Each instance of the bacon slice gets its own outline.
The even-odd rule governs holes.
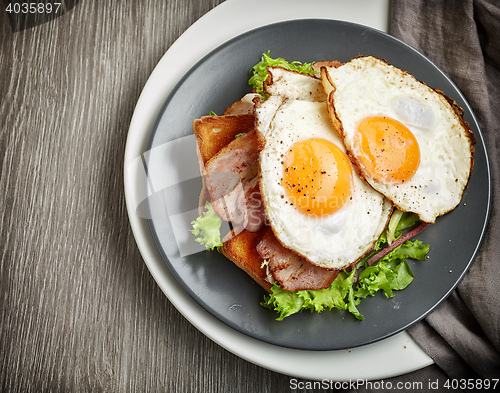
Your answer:
[[[311,264],[291,250],[287,249],[281,245],[270,228],[268,228],[257,246],[257,251],[263,259],[269,259],[268,267],[274,280],[279,283],[284,290],[293,291],[304,289],[308,289],[315,290],[329,287],[338,274],[338,271],[328,270]]]
[[[319,61],[314,63],[312,67],[315,71],[320,71],[321,67],[334,67],[336,68],[342,65],[342,63],[338,61],[334,60],[330,61]]]
[[[260,176],[256,175],[251,181],[250,180],[244,189],[244,192],[241,196],[238,205],[238,209],[245,212],[245,221],[244,227],[247,231],[254,232],[259,230],[267,222],[267,218],[261,197],[259,185]]]
[[[205,169],[206,169],[209,182],[209,188],[211,196],[215,200],[220,198],[232,191],[239,181],[247,181],[253,178],[258,172],[258,156],[259,156],[257,136],[255,130],[248,133],[235,139],[220,151],[206,163]]]
[[[213,209],[220,217],[236,226],[244,228],[252,232],[258,231],[266,220],[265,214],[258,187],[259,178],[258,173],[258,157],[259,153],[256,131],[252,131],[235,139],[208,161],[205,167],[206,177],[206,183],[211,196]]]
[[[261,95],[254,93],[250,93],[245,95],[242,99],[234,103],[224,111],[224,115],[236,115],[249,114],[253,114],[254,106],[253,99]]]

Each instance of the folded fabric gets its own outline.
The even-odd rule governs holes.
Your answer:
[[[493,193],[491,216],[483,243],[469,272],[452,295],[424,320],[410,328],[409,332],[417,343],[450,378],[500,378],[500,267],[497,256],[500,245],[500,25],[500,1],[467,0],[459,1],[447,0],[431,1],[392,1],[391,34],[423,53],[447,74],[461,90],[472,107],[484,136],[490,163]]]

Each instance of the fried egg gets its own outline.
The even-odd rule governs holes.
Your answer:
[[[373,247],[386,225],[392,210],[392,204],[358,176],[346,154],[345,148],[330,121],[325,101],[312,101],[306,87],[304,95],[297,96],[295,88],[290,99],[285,84],[278,94],[272,95],[265,101],[256,105],[256,127],[262,147],[259,158],[261,179],[260,188],[267,218],[276,237],[282,245],[294,251],[315,265],[330,269],[342,269],[354,263]],[[316,78],[309,77],[312,91],[318,82]],[[303,83],[307,82],[301,74],[298,78]]]
[[[467,123],[462,119],[461,110],[445,95],[416,80],[412,75],[371,56],[356,58],[341,66],[321,69],[323,85],[328,95],[328,108],[331,119],[353,161],[359,168],[362,175],[371,186],[391,200],[399,210],[416,213],[423,222],[433,223],[440,216],[454,209],[459,203],[470,176],[473,162],[473,148],[474,138]]]

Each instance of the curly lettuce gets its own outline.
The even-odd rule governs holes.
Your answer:
[[[365,319],[357,308],[362,299],[373,295],[382,290],[386,297],[394,297],[393,291],[405,289],[413,280],[413,273],[406,259],[424,260],[429,250],[429,245],[424,245],[420,240],[407,241],[386,255],[374,264],[370,266],[366,263],[368,259],[387,244],[388,231],[396,239],[400,238],[403,230],[413,226],[418,221],[418,217],[409,213],[401,213],[396,210],[393,214],[394,218],[392,226],[389,224],[372,251],[359,262],[355,269],[341,271],[329,288],[317,290],[302,290],[291,292],[283,290],[278,284],[274,284],[269,295],[266,295],[261,305],[279,313],[277,320],[281,320],[293,314],[306,310],[320,312],[326,309],[330,310],[334,308],[348,311],[360,320]],[[360,273],[355,283],[356,272]]]
[[[351,272],[341,271],[338,276],[328,288],[316,290],[300,290],[291,292],[283,290],[280,285],[274,284],[271,289],[272,293],[265,296],[261,305],[276,311],[281,315],[276,319],[280,321],[293,314],[306,310],[321,312],[327,309],[329,310],[336,308],[343,310],[348,310],[356,316],[362,318],[362,316],[356,308],[355,303],[350,301],[353,295],[353,283],[355,270]]]
[[[220,237],[220,231],[222,220],[213,209],[211,203],[207,201],[204,206],[205,210],[197,219],[191,222],[193,229],[189,231],[196,236],[195,242],[205,245],[206,249],[212,250],[216,248],[219,252],[222,245]]]

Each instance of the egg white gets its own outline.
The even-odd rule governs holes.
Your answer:
[[[469,179],[473,160],[473,138],[467,125],[454,107],[443,94],[439,93],[418,81],[411,75],[378,59],[369,56],[356,58],[337,68],[325,68],[322,72],[323,85],[329,96],[328,102],[330,115],[334,124],[362,174],[372,187],[390,199],[399,210],[416,213],[422,221],[433,223],[437,217],[450,211],[458,205]],[[359,162],[363,153],[355,142],[359,123],[365,119],[373,116],[387,116],[402,122],[414,135],[420,147],[420,164],[415,174],[403,183],[391,183],[381,181],[371,175]]]

